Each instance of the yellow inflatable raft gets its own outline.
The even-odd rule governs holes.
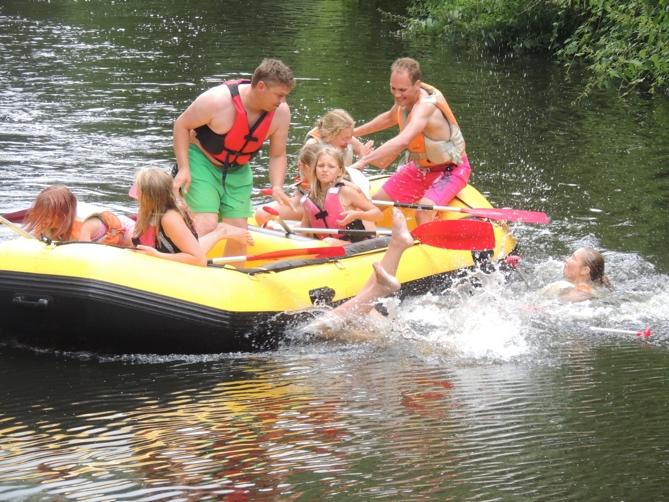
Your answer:
[[[295,314],[310,309],[317,301],[339,303],[355,295],[363,286],[372,272],[372,263],[379,260],[385,249],[387,238],[377,238],[347,246],[346,256],[313,259],[309,257],[247,262],[247,268],[236,268],[230,265],[191,266],[140,254],[131,250],[90,243],[46,244],[36,239],[20,237],[0,244],[0,338],[42,347],[120,353],[199,353],[265,350],[273,348],[281,341],[287,323],[296,319]],[[418,243],[404,252],[397,275],[402,285],[401,294],[421,294],[437,287],[442,291],[454,273],[486,263],[493,264],[514,251],[516,242],[503,223],[493,221],[495,248],[485,252],[445,249]],[[282,231],[254,227],[255,244],[247,250],[249,255],[295,248],[327,246],[325,242],[298,235],[287,235]],[[456,207],[490,208],[489,204],[479,192],[468,185],[451,204]],[[461,213],[443,213],[443,218],[463,218]],[[410,227],[413,223],[412,212],[407,211]],[[380,177],[372,181],[373,186],[381,181]]]

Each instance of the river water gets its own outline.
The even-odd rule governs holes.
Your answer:
[[[506,281],[496,275],[480,276],[481,287],[472,289],[468,282],[444,291],[387,305],[394,325],[379,343],[360,345],[305,342],[294,332],[278,351],[254,354],[112,356],[0,346],[0,500],[312,500],[316,499],[551,500],[659,500],[669,497],[665,476],[669,469],[669,251],[669,98],[635,95],[620,100],[614,88],[577,102],[580,77],[539,58],[499,59],[486,55],[470,55],[423,40],[407,40],[396,34],[397,25],[382,21],[376,6],[400,13],[403,5],[386,2],[144,0],[140,1],[4,0],[0,5],[0,211],[25,208],[40,189],[55,182],[67,183],[81,199],[132,212],[127,190],[136,170],[148,164],[170,167],[172,121],[198,93],[227,77],[248,76],[263,57],[280,57],[293,68],[299,82],[289,101],[292,111],[289,151],[292,160],[313,120],[332,107],[345,107],[361,122],[390,107],[388,67],[397,56],[410,55],[422,61],[425,80],[444,90],[464,132],[474,171],[472,182],[498,206],[546,211],[553,218],[550,226],[513,225],[523,258],[517,275]],[[582,244],[603,249],[615,291],[601,301],[564,306],[541,296],[537,290],[561,275],[561,260]],[[590,326],[635,330],[651,325],[652,338],[589,330]],[[266,184],[266,155],[255,161],[256,185]],[[13,237],[3,228],[0,239]]]

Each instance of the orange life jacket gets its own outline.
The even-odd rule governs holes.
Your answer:
[[[436,88],[421,81],[420,87],[424,90],[434,99],[433,104],[439,109],[449,125],[451,132],[451,137],[455,128],[459,128],[457,121],[442,93]],[[427,158],[427,154],[425,142],[425,135],[421,132],[412,139],[406,149],[412,154],[416,154],[413,157],[416,163],[422,167],[429,167],[435,164]],[[406,126],[407,120],[407,114],[405,109],[397,106],[395,118],[401,131]]]
[[[96,213],[90,214],[81,217],[78,215],[73,224],[70,239],[73,240],[80,240],[81,228],[84,222],[92,217],[96,217],[102,221],[106,228],[105,233],[99,238],[93,241],[103,244],[116,245],[120,245],[123,241],[125,229],[121,221],[116,215],[109,211],[104,211]]]

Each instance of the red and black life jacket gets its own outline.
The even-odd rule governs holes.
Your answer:
[[[195,129],[196,136],[203,148],[215,159],[227,167],[236,165],[240,166],[248,163],[251,159],[261,148],[267,136],[269,128],[274,116],[274,111],[270,112],[263,111],[253,125],[249,126],[247,113],[243,105],[238,88],[239,84],[249,84],[249,80],[224,81],[231,94],[232,102],[236,112],[234,122],[230,130],[223,134],[218,134],[211,130],[206,124]]]

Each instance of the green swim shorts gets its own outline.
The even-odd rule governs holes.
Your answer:
[[[211,163],[197,145],[191,144],[189,148],[189,157],[191,180],[189,191],[185,195],[186,202],[193,213],[214,213],[219,214],[221,218],[247,218],[252,214],[251,205],[251,194],[253,182],[253,175],[249,165],[235,166],[228,170],[223,184],[221,169]]]

